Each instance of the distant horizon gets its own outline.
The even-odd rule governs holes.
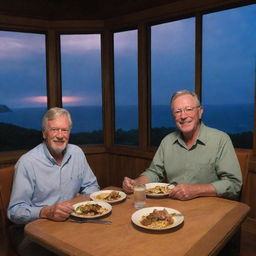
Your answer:
[[[218,104],[220,103],[212,104],[213,103],[207,104],[201,104],[201,106],[219,106],[228,105],[226,106],[235,105],[252,105],[255,103],[251,102],[253,103],[226,103]],[[30,106],[16,107],[10,107],[9,105],[5,104],[0,104],[0,108],[1,106],[5,106],[9,108],[10,109],[28,109],[35,108],[40,109],[44,108],[47,109],[47,106],[36,106],[28,107]],[[75,106],[64,106],[61,108],[68,108],[85,107],[104,107],[101,105],[77,105]],[[127,105],[127,104],[125,105],[116,105],[116,109],[118,107],[138,107],[138,105],[131,105],[133,104]],[[165,104],[154,104],[151,106],[169,106],[169,103]]]
[[[239,133],[249,131],[253,131],[254,117],[254,105],[247,103],[245,104],[206,105],[204,107],[203,122],[207,125],[224,131],[228,133]],[[102,106],[98,105],[99,106],[84,106],[66,107],[71,113],[73,124],[72,132],[76,133],[83,132],[87,132],[101,130],[103,129],[103,117]],[[41,122],[46,109],[43,107],[32,107],[28,108],[18,108],[14,109],[10,112],[0,112],[0,122],[13,124],[24,128],[41,130]],[[118,129],[122,129],[126,131],[136,129],[138,129],[138,106],[117,106],[115,121],[116,130]],[[153,105],[151,108],[151,124],[152,128],[165,127],[175,127],[175,124],[172,118],[169,105]]]

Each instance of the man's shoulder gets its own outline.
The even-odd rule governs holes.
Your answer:
[[[231,139],[229,135],[225,132],[218,129],[212,127],[204,126],[202,130],[202,132],[200,132],[199,139],[208,144],[209,143],[218,144],[222,144],[231,143]]]
[[[20,159],[26,158],[24,159],[32,158],[36,158],[41,157],[41,155],[43,152],[43,143],[42,143],[38,145],[33,148],[24,154],[22,155]]]
[[[180,132],[177,130],[175,131],[174,131],[168,134],[162,139],[161,143],[172,142],[174,142],[179,136]]]
[[[18,160],[16,164],[16,167],[21,166],[19,165],[25,166],[30,165],[41,160],[43,156],[43,143],[42,143],[38,145],[22,155]]]
[[[208,135],[216,136],[221,137],[229,137],[229,135],[225,132],[216,128],[210,127],[204,125],[203,130],[204,128],[204,130],[207,134]]]
[[[68,148],[67,146],[68,152],[70,152],[71,154],[74,153],[83,153],[83,150],[78,146],[74,144],[68,144]]]

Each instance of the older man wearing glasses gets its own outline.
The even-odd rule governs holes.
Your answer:
[[[172,133],[166,136],[162,141],[157,151],[149,168],[144,171],[138,178],[134,179],[125,177],[123,183],[123,189],[127,192],[132,192],[134,183],[162,182],[165,178],[171,183],[177,184],[170,192],[170,197],[181,200],[187,200],[202,196],[217,196],[232,199],[237,199],[241,190],[242,178],[240,167],[231,141],[228,135],[221,131],[205,126],[201,121],[203,109],[195,93],[186,90],[182,90],[175,93],[171,99],[171,109],[178,131]]]
[[[71,116],[67,110],[60,108],[52,108],[45,113],[42,123],[43,142],[22,156],[18,161],[15,167],[15,176],[8,211],[8,216],[11,221],[17,224],[25,224],[39,218],[47,218],[56,221],[62,221],[68,218],[73,210],[72,205],[67,202],[79,193],[84,194],[89,194],[100,189],[96,178],[88,164],[83,152],[77,145],[68,144],[72,123]],[[23,227],[22,225],[13,230],[14,245],[17,249],[20,255],[51,255],[51,253],[33,243],[29,242],[23,234]]]

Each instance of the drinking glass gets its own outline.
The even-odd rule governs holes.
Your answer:
[[[135,184],[134,187],[134,206],[136,209],[140,209],[144,207],[145,207],[146,203],[146,188],[145,184]]]

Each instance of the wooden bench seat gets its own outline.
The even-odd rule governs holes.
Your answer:
[[[8,220],[7,215],[7,210],[10,198],[14,172],[14,167],[12,164],[11,166],[5,167],[0,168],[0,221],[0,255],[3,256],[12,256],[17,255],[11,247],[9,240],[8,233],[8,226],[12,223]]]

